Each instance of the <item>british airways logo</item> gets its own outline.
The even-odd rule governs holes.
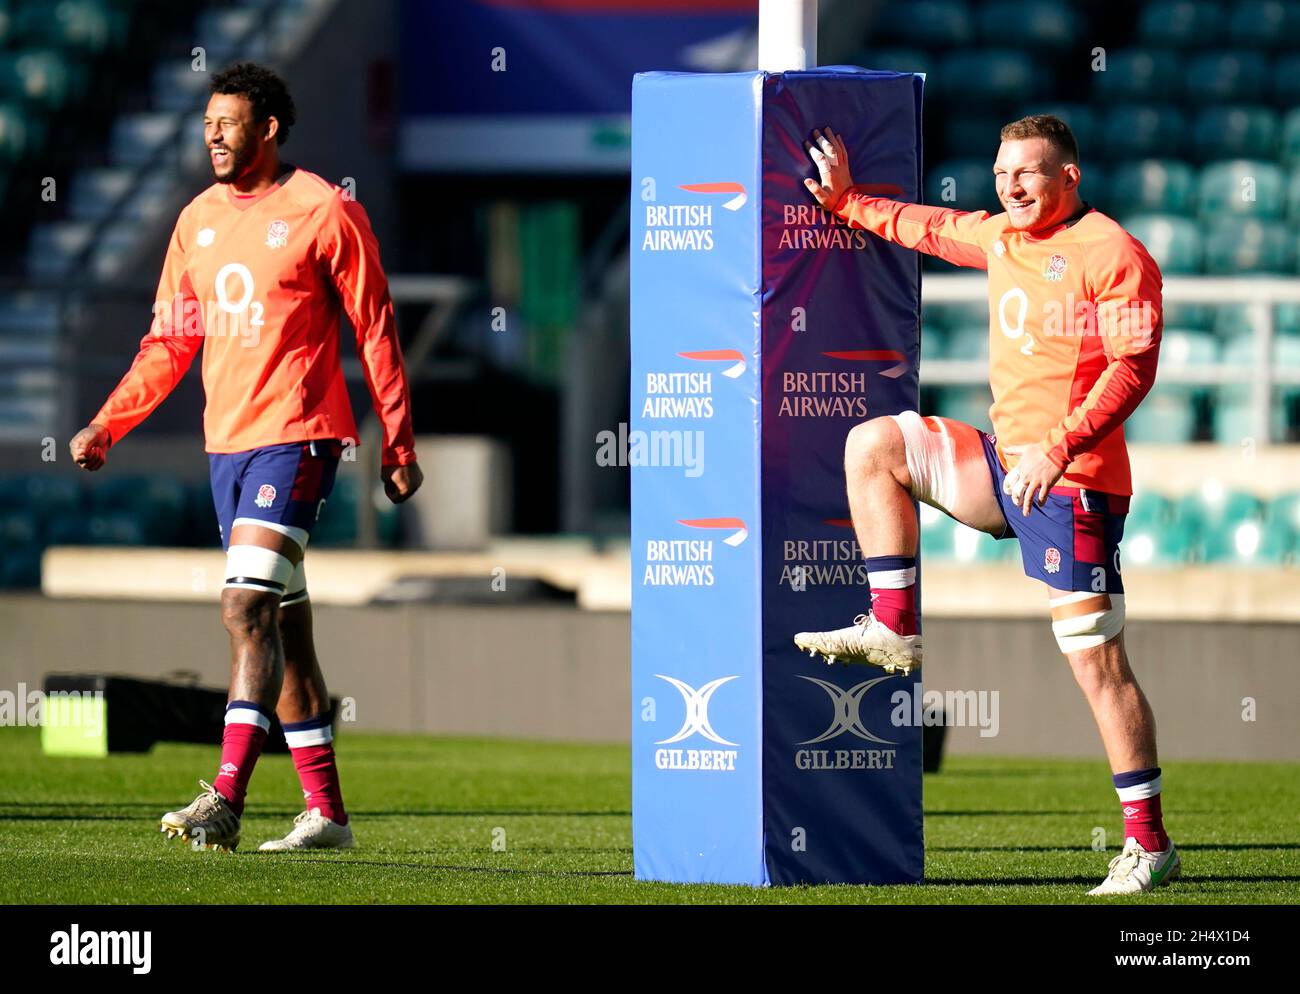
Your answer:
[[[710,203],[660,204],[645,204],[644,224],[645,230],[641,245],[642,251],[711,251],[714,247],[714,205]],[[748,200],[747,192],[743,184],[733,181],[678,184],[678,189],[698,196],[715,197],[720,195],[729,197],[719,206],[730,212],[738,211]]]
[[[714,538],[673,538],[669,539],[649,539],[646,543],[646,562],[642,580],[644,586],[713,586],[715,582],[714,563]],[[730,532],[720,539],[726,545],[733,547],[743,544],[748,536],[747,526],[743,519],[728,517],[681,519],[676,524],[693,529]]]

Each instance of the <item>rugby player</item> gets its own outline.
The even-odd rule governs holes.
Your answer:
[[[1066,123],[1044,114],[1006,124],[993,170],[997,195],[1006,212],[996,215],[897,202],[854,188],[845,142],[829,128],[815,131],[807,147],[821,178],[804,182],[819,204],[850,225],[906,247],[989,273],[991,435],[961,422],[911,412],[875,418],[855,426],[846,441],[845,470],[851,516],[868,571],[871,605],[849,628],[796,634],[795,645],[830,662],[866,663],[904,674],[923,662],[915,592],[918,525],[911,501],[921,500],[965,524],[1001,539],[1018,538],[1025,573],[1044,584],[1055,636],[1096,719],[1123,812],[1125,843],[1094,895],[1145,892],[1180,875],[1180,857],[1163,826],[1154,716],[1124,653],[1125,612],[1118,549],[1132,489],[1122,424],[1154,384],[1161,331],[1161,273],[1144,247],[1118,224],[1081,200],[1077,142]]]
[[[248,786],[274,714],[279,716],[307,801],[286,838],[264,842],[261,849],[350,848],[355,842],[344,805],[332,741],[329,698],[315,650],[304,566],[304,551],[321,507],[331,492],[342,450],[357,434],[340,362],[340,311],[346,313],[356,332],[356,347],[383,433],[382,480],[388,499],[398,504],[414,494],[423,481],[414,450],[409,391],[389,291],[369,219],[362,206],[324,178],[282,161],[279,152],[297,116],[284,80],[262,66],[242,62],[214,76],[203,122],[215,182],[182,209],[170,240],[154,305],[154,319],[129,370],[88,425],[71,440],[72,458],[90,472],[103,467],[108,450],[159,406],[203,349],[204,429],[214,502],[227,561],[220,611],[231,642],[232,668],[218,773],[190,805],[161,816],[162,832],[229,852],[237,847]]]

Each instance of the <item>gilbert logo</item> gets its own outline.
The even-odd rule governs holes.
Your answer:
[[[873,734],[864,724],[860,712],[863,700],[872,688],[893,678],[889,676],[875,678],[844,689],[828,681],[800,675],[800,678],[818,686],[827,693],[832,705],[831,721],[823,732],[813,738],[797,743],[800,747],[818,745],[848,734],[865,742],[887,746],[897,744]],[[794,763],[797,769],[815,771],[894,769],[895,749],[812,749],[804,748],[794,752]]]
[[[722,370],[722,375],[731,378],[736,378],[742,375],[747,367],[744,355],[737,349],[717,349],[685,352],[677,353],[680,357],[696,361],[713,362],[729,362],[733,364]]]
[[[723,539],[723,543],[736,548],[745,541],[748,535],[747,527],[743,519],[735,518],[720,517],[718,518],[690,519],[679,519],[678,523],[691,528],[732,530],[732,533]]]
[[[678,188],[691,192],[707,194],[734,194],[731,199],[726,201],[721,205],[726,209],[732,211],[739,210],[747,201],[747,193],[743,184],[736,182],[717,182],[680,184]]]
[[[738,679],[736,675],[725,676],[711,681],[696,689],[679,679],[656,673],[657,678],[664,680],[678,690],[684,700],[685,714],[681,727],[675,734],[655,743],[661,746],[673,745],[696,735],[723,746],[735,746],[739,744],[724,738],[713,729],[708,714],[709,703],[716,691],[726,683]],[[672,749],[660,748],[655,751],[655,766],[662,770],[701,770],[734,771],[737,749]]]
[[[131,966],[135,975],[149,974],[151,968],[151,931],[81,931],[80,925],[73,923],[67,931],[57,931],[51,934],[50,964],[58,966]]]

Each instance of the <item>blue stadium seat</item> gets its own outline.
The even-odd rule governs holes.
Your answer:
[[[1278,48],[1293,45],[1300,26],[1300,11],[1295,3],[1278,0],[1236,0],[1230,7],[1228,34],[1232,44],[1254,49]]]
[[[1065,48],[1075,43],[1080,29],[1080,19],[1074,7],[1051,0],[995,0],[982,5],[977,16],[982,39],[986,45],[1006,44],[1009,32],[1013,32],[1017,42],[1033,48]]]
[[[0,588],[12,589],[39,588],[41,572],[41,546],[33,544],[17,544],[6,548],[4,556],[0,557]]]
[[[1193,148],[1198,158],[1203,161],[1231,158],[1256,159],[1273,159],[1277,154],[1280,122],[1276,113],[1268,107],[1235,105],[1205,108],[1195,119],[1193,133]]]
[[[1171,215],[1146,214],[1124,218],[1123,225],[1132,235],[1140,241],[1157,262],[1165,275],[1198,273],[1201,268],[1203,251],[1201,233],[1195,222],[1183,217]]]
[[[1180,108],[1170,105],[1121,105],[1113,108],[1107,113],[1103,127],[1103,150],[1108,158],[1114,160],[1180,156],[1186,147],[1189,129],[1186,116]]]
[[[1205,270],[1208,274],[1223,275],[1254,272],[1269,273],[1289,273],[1293,264],[1294,248],[1291,235],[1286,225],[1280,222],[1243,218],[1220,217],[1208,223],[1204,228]]]
[[[992,158],[974,159],[949,160],[928,169],[925,178],[925,202],[932,205],[953,208],[966,211],[987,210],[992,214],[1002,211],[997,199],[992,170]]]
[[[69,197],[69,218],[79,221],[100,221],[107,217],[131,188],[134,181],[134,172],[125,169],[99,168],[78,171],[72,179]]]
[[[176,545],[184,539],[187,526],[188,496],[185,484],[177,478],[158,474],[145,476],[134,475],[113,477],[97,481],[91,490],[92,508],[97,515],[110,520],[120,515],[135,521],[143,543],[155,545]]]
[[[985,159],[989,182],[993,182],[991,168],[1000,144],[1000,131],[1006,120],[1002,117],[958,113],[949,115],[944,125],[944,145],[950,152],[963,157],[975,158],[982,155]]]
[[[15,21],[14,32],[22,44],[75,50],[92,56],[120,45],[126,36],[126,10],[116,10],[108,3],[97,0],[59,0],[54,4],[30,3],[21,6]]]
[[[1277,58],[1273,65],[1273,99],[1282,108],[1293,108],[1300,103],[1300,55],[1282,55]]]
[[[1144,43],[1181,48],[1191,48],[1221,43],[1223,28],[1222,12],[1218,4],[1201,0],[1157,0],[1140,5],[1138,36]]]
[[[1282,170],[1271,162],[1256,160],[1237,159],[1208,165],[1201,171],[1198,182],[1198,202],[1200,215],[1205,221],[1232,214],[1271,220],[1279,219],[1284,215],[1285,199],[1285,186]]]
[[[1179,99],[1180,91],[1178,78],[1179,54],[1173,51],[1145,48],[1108,52],[1105,70],[1093,73],[1093,96],[1100,101],[1111,102],[1141,101],[1149,104]]]
[[[1217,50],[1199,54],[1191,58],[1184,76],[1186,97],[1195,102],[1219,102],[1254,103],[1269,99],[1272,81],[1267,60],[1249,50]]]
[[[55,278],[69,275],[77,266],[80,258],[93,241],[94,227],[89,222],[69,222],[40,223],[32,228],[27,247],[27,271],[30,276]]]
[[[1023,101],[1027,95],[1046,95],[1052,93],[1052,74],[1047,66],[1037,63],[1031,56],[1020,50],[1000,48],[958,51],[948,55],[941,62],[937,80],[947,97],[961,101],[963,106],[990,100]]]
[[[924,48],[966,46],[974,40],[974,24],[968,5],[960,0],[919,0],[905,5],[883,5],[880,27],[882,37]]]
[[[1184,162],[1176,160],[1148,159],[1118,164],[1110,172],[1106,188],[1110,202],[1123,207],[1127,212],[1162,213],[1187,215],[1193,213],[1196,194],[1196,184],[1192,168]]]
[[[177,117],[173,114],[157,113],[120,114],[114,121],[110,142],[113,160],[121,166],[144,166],[166,145],[175,141]]]

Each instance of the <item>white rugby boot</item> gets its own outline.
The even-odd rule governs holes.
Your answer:
[[[1151,890],[1178,878],[1181,872],[1181,859],[1171,838],[1168,850],[1154,853],[1146,850],[1132,837],[1128,837],[1120,854],[1110,860],[1107,878],[1097,887],[1087,893],[1091,896],[1100,896],[1137,893]]]
[[[191,842],[195,848],[206,848],[228,852],[234,852],[240,840],[240,818],[233,811],[224,797],[205,781],[199,780],[203,792],[190,804],[182,809],[164,814],[160,821],[160,831],[166,834],[169,839],[179,836],[180,840]]]
[[[294,827],[285,838],[263,842],[258,851],[289,851],[326,848],[345,849],[354,848],[355,843],[350,823],[342,826],[321,815],[319,807],[299,814],[294,821]]]
[[[922,641],[920,635],[900,636],[870,614],[856,616],[853,626],[826,632],[805,632],[794,635],[795,646],[813,656],[822,655],[829,665],[838,662],[845,664],[867,664],[881,667],[888,673],[898,673],[904,676],[922,665]]]

